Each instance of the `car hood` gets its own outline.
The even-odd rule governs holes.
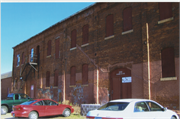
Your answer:
[[[120,118],[121,115],[123,118],[124,114],[123,111],[114,111],[100,110],[92,110],[94,111],[89,111],[86,116],[93,117],[107,117],[105,118],[111,117],[116,118]]]

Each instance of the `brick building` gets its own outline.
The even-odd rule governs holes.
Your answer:
[[[6,99],[8,94],[9,94],[11,90],[11,86],[12,82],[11,84],[12,78],[12,71],[5,73],[1,75],[1,99]]]
[[[14,47],[13,70],[13,92],[23,92],[34,98],[51,98],[58,101],[68,100],[73,103],[99,103],[101,104],[113,99],[124,98],[149,98],[157,101],[171,109],[179,109],[179,24],[179,3],[97,3],[64,20],[57,23],[27,40]]]

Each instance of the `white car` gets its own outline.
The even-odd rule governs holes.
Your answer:
[[[166,108],[165,108],[156,102],[151,100],[145,99],[121,99],[117,100],[113,100],[100,107],[99,109],[95,110],[89,111],[86,116],[86,119],[179,119],[178,115],[174,112]]]

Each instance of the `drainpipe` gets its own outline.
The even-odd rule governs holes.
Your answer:
[[[147,39],[147,50],[148,64],[148,87],[149,99],[151,99],[151,84],[150,77],[151,79],[150,74],[150,59],[149,46],[149,32],[148,23],[146,23]]]
[[[99,69],[97,67],[97,104],[99,104]]]

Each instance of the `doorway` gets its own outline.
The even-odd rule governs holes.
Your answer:
[[[116,69],[111,72],[110,73],[110,98],[109,96],[110,100],[119,99],[132,98],[132,83],[131,74],[131,70],[130,70],[126,68],[120,68]]]

